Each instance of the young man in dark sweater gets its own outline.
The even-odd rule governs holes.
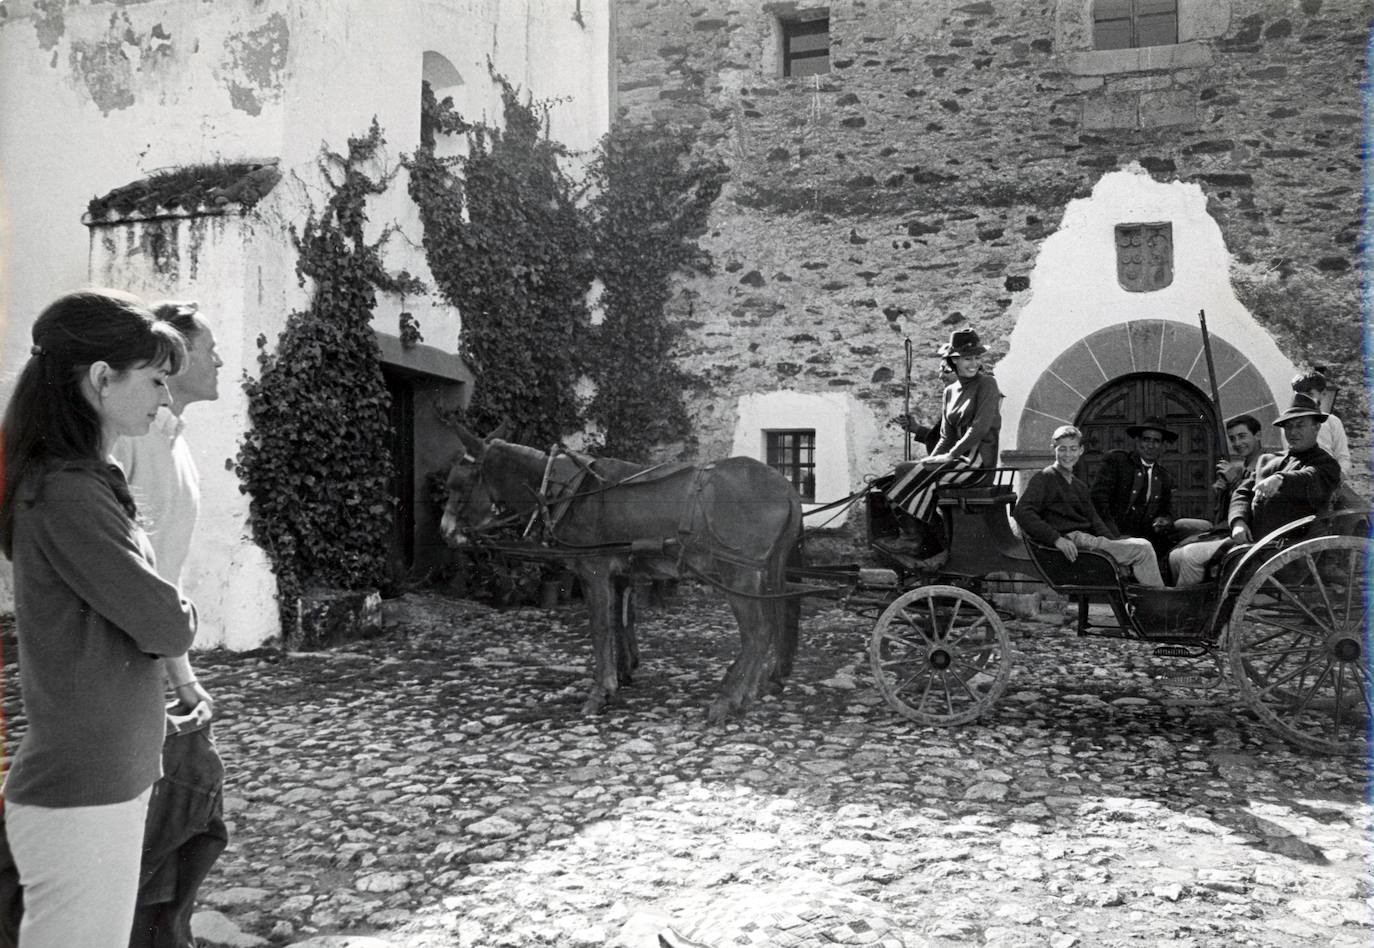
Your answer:
[[[1054,431],[1051,441],[1056,463],[1033,475],[1012,513],[1024,534],[1041,545],[1055,547],[1071,562],[1076,561],[1080,548],[1104,553],[1120,565],[1130,567],[1140,585],[1159,587],[1164,585],[1153,547],[1148,540],[1140,538],[1117,538],[1093,506],[1088,486],[1074,476],[1073,469],[1083,452],[1081,431],[1071,425],[1064,425]]]

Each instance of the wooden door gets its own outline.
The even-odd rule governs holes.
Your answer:
[[[1173,516],[1211,519],[1212,503],[1210,486],[1214,478],[1217,457],[1216,414],[1210,401],[1195,387],[1178,377],[1158,374],[1138,374],[1115,380],[1093,394],[1080,412],[1076,424],[1084,432],[1085,450],[1076,472],[1090,484],[1104,455],[1112,449],[1134,449],[1135,441],[1124,430],[1151,415],[1160,416],[1180,440],[1166,445],[1160,462],[1168,471],[1174,483]]]

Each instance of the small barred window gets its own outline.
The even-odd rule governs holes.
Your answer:
[[[766,463],[787,477],[799,493],[803,501],[815,503],[815,429],[792,429],[765,431]]]

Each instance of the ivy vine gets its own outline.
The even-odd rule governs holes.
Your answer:
[[[426,84],[422,101],[424,139],[408,162],[411,195],[420,209],[428,262],[441,295],[461,312],[464,325],[459,350],[478,380],[467,418],[481,432],[509,422],[516,439],[539,445],[550,444],[582,426],[574,387],[581,371],[580,354],[588,320],[586,297],[591,281],[586,229],[576,203],[576,188],[559,166],[567,150],[544,135],[541,115],[505,80],[494,76],[503,91],[504,130],[466,122],[454,110],[450,98],[437,103]],[[436,156],[436,135],[466,133],[469,153],[460,159]]]
[[[587,359],[588,372],[596,386],[586,416],[603,431],[604,451],[615,456],[643,461],[657,445],[684,439],[690,428],[681,396],[685,380],[672,355],[678,332],[666,317],[674,273],[690,269],[709,270],[711,260],[697,242],[727,175],[724,164],[694,159],[690,132],[621,125],[604,137],[588,174],[593,197],[587,206],[593,258],[604,289],[601,299],[605,317],[593,336],[594,357]]]
[[[584,182],[574,182],[562,168],[570,152],[546,135],[548,106],[523,102],[507,80],[493,75],[503,91],[503,129],[470,123],[423,85],[421,146],[404,162],[423,224],[426,255],[440,294],[464,316],[459,348],[478,380],[467,420],[481,431],[510,422],[519,441],[550,444],[592,422],[600,427],[607,452],[636,459],[688,432],[681,394],[684,381],[671,356],[675,334],[665,314],[674,272],[710,266],[697,241],[725,177],[722,165],[694,160],[690,134],[621,127],[604,137]],[[367,199],[386,190],[396,171],[373,173],[383,138],[375,119],[366,135],[349,139],[346,155],[325,149],[319,165],[330,192],[323,209],[290,233],[298,254],[297,279],[315,283],[308,308],[291,314],[274,350],[259,336],[259,379],[245,378],[250,423],[234,465],[250,505],[253,538],[268,553],[278,577],[283,632],[294,627],[298,597],[312,585],[357,589],[386,584],[392,519],[389,401],[371,321],[378,290],[403,295],[428,292],[409,273],[388,274],[380,257],[390,229],[370,244],[365,237]],[[595,276],[603,281],[604,324],[591,328],[586,296]],[[438,156],[438,136],[467,135],[468,155],[459,159]],[[586,406],[579,403],[575,386],[582,375],[592,378],[597,392]],[[417,323],[402,316],[401,337],[411,345],[421,341]],[[589,189],[594,196],[581,208],[577,199]]]
[[[522,102],[510,82],[494,74],[503,94],[504,129],[468,122],[455,112],[451,99],[436,101],[427,84],[422,89],[422,145],[408,162],[411,195],[420,208],[428,261],[440,291],[463,315],[462,352],[478,380],[468,417],[479,431],[510,422],[516,439],[543,446],[592,424],[600,430],[600,451],[634,460],[647,459],[657,447],[685,438],[689,427],[682,397],[684,380],[672,357],[676,335],[666,313],[674,272],[710,266],[697,241],[725,179],[724,165],[694,159],[691,133],[620,125],[602,139],[584,180],[572,181],[562,168],[569,150],[546,136],[548,106]],[[469,156],[445,159],[435,154],[440,135],[466,134]],[[602,281],[603,324],[591,327],[586,298],[594,277]],[[577,400],[574,387],[580,375],[592,379],[596,392],[586,405]],[[590,193],[592,198],[579,207],[578,196]]]
[[[250,519],[254,540],[267,552],[277,576],[283,633],[293,630],[300,592],[313,586],[359,589],[386,584],[392,517],[389,397],[381,371],[380,355],[370,323],[377,290],[407,294],[427,292],[425,286],[406,273],[388,274],[380,255],[390,230],[370,244],[365,235],[367,197],[385,192],[396,171],[369,176],[384,138],[375,120],[367,134],[349,139],[347,155],[325,149],[319,164],[330,194],[320,215],[311,212],[299,234],[293,225],[290,233],[298,254],[296,270],[299,282],[314,281],[308,309],[291,313],[273,351],[268,349],[266,336],[258,337],[260,378],[245,378],[250,423],[234,464],[244,492],[250,495]]]

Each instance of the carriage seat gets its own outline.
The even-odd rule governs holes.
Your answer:
[[[1115,561],[1105,554],[1090,550],[1079,550],[1077,559],[1071,563],[1056,547],[1042,545],[1027,539],[1025,544],[1031,558],[1048,583],[1057,591],[1066,595],[1083,594],[1100,594],[1121,589],[1121,569]]]
[[[960,507],[1006,504],[1014,503],[1015,495],[1013,485],[1009,484],[983,484],[968,486],[941,486],[937,494],[937,505],[943,507],[955,506]]]

